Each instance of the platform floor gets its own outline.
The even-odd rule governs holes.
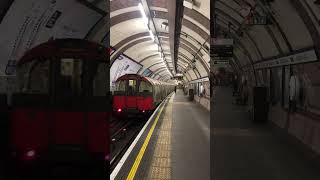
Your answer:
[[[203,180],[210,179],[210,112],[197,103],[188,101],[187,96],[183,95],[183,91],[178,89],[176,94],[171,97],[164,107],[159,109],[161,112],[158,119],[157,112],[149,124],[126,159],[120,167],[116,167],[115,171],[119,170],[118,173],[111,175],[111,179],[165,179],[190,180],[199,179]]]
[[[211,160],[212,164],[211,168],[211,179],[218,180],[295,180],[311,180],[320,179],[320,169],[311,162],[295,144],[291,142],[284,136],[269,125],[258,125],[253,123],[250,119],[250,114],[247,107],[239,106],[233,104],[234,98],[231,89],[226,87],[216,87],[214,101],[211,113],[212,118],[211,125],[211,143]]]

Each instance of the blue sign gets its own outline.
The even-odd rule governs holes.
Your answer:
[[[15,60],[9,60],[6,66],[5,73],[7,75],[12,75],[16,73],[16,69],[17,61]]]
[[[146,68],[142,74],[143,76],[148,77],[152,75],[154,73],[149,69],[147,67],[147,70]]]

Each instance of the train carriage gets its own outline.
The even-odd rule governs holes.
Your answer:
[[[148,77],[144,77],[140,75],[136,74],[127,74],[118,78],[116,82],[116,89],[113,96],[113,110],[118,116],[129,115],[141,115],[151,113],[170,93],[174,91],[175,85],[170,83],[159,81]]]
[[[88,164],[97,165],[106,175],[108,170],[109,150],[108,118],[110,114],[109,107],[108,87],[107,84],[109,77],[108,70],[109,66],[108,61],[108,53],[105,47],[100,45],[86,40],[74,39],[59,39],[57,40],[51,40],[32,49],[25,54],[20,60],[17,66],[18,90],[12,97],[12,103],[13,107],[10,115],[11,127],[11,145],[13,158],[17,165],[23,169],[27,169],[34,165],[51,164],[59,164],[72,163],[73,165]]]

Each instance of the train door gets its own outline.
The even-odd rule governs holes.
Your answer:
[[[127,92],[126,105],[128,109],[133,108],[131,109],[136,109],[137,105],[137,88],[138,80],[136,79],[130,79],[129,77],[127,87]]]
[[[66,150],[70,148],[74,148],[80,150],[84,149],[83,145],[85,144],[84,137],[86,129],[85,108],[83,107],[85,104],[85,78],[87,73],[84,68],[85,67],[83,59],[65,58],[53,60],[53,67],[54,71],[53,76],[52,96],[54,97],[54,107],[55,111],[53,116],[52,127],[50,135],[52,139],[52,143],[51,145],[54,150]]]
[[[141,80],[139,82],[138,97],[137,102],[137,106],[138,110],[143,112],[152,110],[154,107],[153,102],[154,104],[153,97],[153,87],[151,83],[147,81]]]
[[[108,91],[107,80],[109,76],[107,72],[107,63],[98,60],[90,59],[62,59],[59,61],[55,61],[57,69],[55,79],[54,97],[57,111],[54,117],[54,143],[56,147],[69,150],[69,148],[76,149],[87,152],[96,153],[100,158],[104,160],[104,156],[108,156],[108,139],[107,113],[110,106],[108,97],[107,96]]]

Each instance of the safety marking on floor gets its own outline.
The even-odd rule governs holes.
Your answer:
[[[157,167],[151,167],[150,173],[151,172],[148,178],[148,179],[157,180],[161,179],[162,180],[170,180],[171,178],[171,168]]]
[[[158,122],[163,110],[165,106],[166,105],[163,105],[160,110],[150,129],[144,142],[134,162],[133,166],[132,166],[130,171],[127,177],[127,180],[133,180],[139,167],[141,161],[144,155],[150,140],[156,126]],[[173,104],[172,103],[172,99],[174,98],[174,95],[170,97],[170,101],[169,105]],[[163,172],[158,173],[161,175],[162,175]],[[154,171],[157,172],[159,171]]]
[[[166,108],[164,118],[160,127],[158,136],[152,158],[150,170],[149,170],[147,179],[154,180],[170,180],[171,178],[172,171],[171,164],[171,141],[172,133],[171,135],[172,119],[172,110],[173,98],[172,98]]]
[[[157,113],[162,106],[162,109],[165,105],[167,101],[170,97],[170,96],[158,106],[149,119],[139,133],[125,153],[115,168],[112,172],[110,176],[110,180],[114,180],[120,171],[120,170],[128,158],[131,153],[138,142],[140,138],[145,131],[146,129],[149,125],[153,118]]]

